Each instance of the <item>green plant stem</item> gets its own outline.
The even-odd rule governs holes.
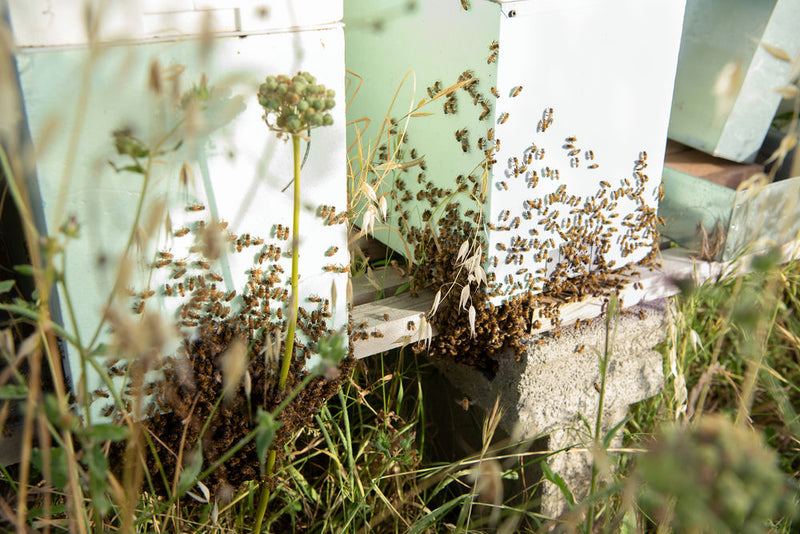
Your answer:
[[[279,380],[279,389],[285,389],[293,353],[298,303],[298,287],[299,237],[300,193],[300,138],[292,134],[293,161],[294,165],[294,180],[292,243],[291,300],[289,314],[289,323],[285,340],[284,355]]]
[[[611,355],[611,330],[612,324],[618,311],[618,298],[616,294],[612,294],[609,300],[607,307],[605,321],[605,327],[604,348],[600,363],[600,375],[599,396],[594,433],[594,444],[596,449],[594,454],[599,454],[601,431],[602,433],[602,418],[604,407],[605,388],[608,362]],[[597,490],[597,477],[598,473],[596,461],[593,461],[592,466],[590,485],[590,497],[594,496]],[[593,532],[595,506],[592,502],[589,507],[586,519],[586,534]]]
[[[279,379],[279,389],[285,390],[293,354],[298,304],[299,226],[300,204],[300,171],[301,167],[300,152],[300,138],[293,134],[292,138],[293,160],[293,212],[292,245],[291,298],[287,332],[284,342],[285,344],[284,354]],[[273,473],[276,460],[276,451],[271,449],[268,456],[266,468],[266,476],[262,484],[262,489],[256,513],[256,521],[253,532],[260,534],[270,494],[266,481]]]

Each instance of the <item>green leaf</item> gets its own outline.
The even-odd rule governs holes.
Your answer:
[[[321,365],[324,367],[335,366],[346,356],[347,352],[344,336],[340,332],[336,332],[326,337],[320,338],[317,344],[316,351],[321,358]]]
[[[545,461],[540,463],[544,477],[559,488],[562,494],[570,505],[571,506],[575,506],[575,500],[573,495],[562,478],[549,467]]]
[[[775,268],[781,260],[781,248],[774,246],[767,251],[754,257],[751,262],[751,266],[755,271],[762,272],[767,272]]]
[[[0,281],[0,294],[6,293],[10,291],[13,287],[16,281],[12,280],[2,280],[4,281]]]
[[[256,445],[257,455],[263,472],[267,452],[275,437],[275,433],[280,425],[280,423],[276,421],[271,413],[265,411],[259,407],[256,418],[257,422]]]
[[[96,445],[87,449],[85,458],[89,472],[91,499],[98,512],[103,516],[110,510],[111,504],[105,493],[107,488],[107,475],[109,467],[108,460],[99,446]]]
[[[189,456],[188,461],[181,473],[178,486],[177,495],[183,495],[188,490],[195,485],[197,478],[201,471],[203,460],[201,449],[198,446]]]
[[[395,292],[395,296],[400,294],[406,291],[410,288],[411,282],[410,280],[397,288]]]
[[[23,399],[27,398],[28,390],[27,385],[22,385],[8,384],[0,387],[0,399],[5,400],[16,400]]]
[[[410,534],[417,534],[424,531],[448,512],[452,509],[460,504],[464,500],[469,497],[468,493],[457,497],[447,502],[426,515],[418,522],[414,524],[408,532]]]
[[[61,489],[65,488],[68,480],[66,456],[63,449],[59,447],[50,448],[50,466],[49,464],[51,478],[50,481],[53,486]],[[31,462],[39,473],[44,474],[43,457],[41,449],[36,448],[31,451]]]
[[[135,164],[134,165],[130,165],[124,166],[118,169],[118,172],[125,171],[141,174],[145,174],[145,170],[139,165]]]
[[[28,276],[33,276],[34,272],[33,266],[25,264],[23,265],[17,265],[13,267],[14,270],[19,273]]]
[[[625,418],[609,430],[605,435],[603,439],[603,446],[605,450],[609,448],[614,437],[621,428],[630,420],[631,416],[628,416]]]
[[[94,441],[96,443],[101,443],[107,441],[121,441],[126,439],[129,434],[129,430],[126,426],[108,423],[106,424],[96,424],[87,428],[85,432],[87,437]]]
[[[58,428],[64,428],[64,427],[75,421],[71,417],[65,418],[67,419],[62,418],[57,398],[55,394],[49,393],[44,395],[43,402],[43,407],[46,417],[52,424]]]

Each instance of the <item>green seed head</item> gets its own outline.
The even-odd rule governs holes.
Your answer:
[[[276,129],[292,134],[299,133],[315,127],[333,124],[333,117],[328,113],[321,113],[332,109],[335,105],[335,91],[331,89],[326,89],[324,85],[316,83],[316,78],[307,72],[299,72],[291,77],[283,75],[266,77],[264,82],[259,86],[258,99],[259,103],[265,110],[268,122],[274,124]],[[275,119],[268,119],[272,115]]]

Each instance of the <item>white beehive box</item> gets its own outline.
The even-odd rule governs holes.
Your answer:
[[[782,48],[794,59],[800,51],[800,34],[798,30],[800,3],[796,0],[777,0],[753,2],[749,0],[688,0],[675,85],[672,114],[669,126],[669,137],[712,155],[739,162],[752,162],[763,142],[782,97],[774,90],[786,84],[791,65],[774,57],[760,43]]]
[[[111,131],[129,127],[141,140],[153,141],[173,127],[193,131],[176,152],[170,150],[181,136],[171,137],[165,153],[154,161],[139,224],[143,229],[155,221],[139,245],[132,247],[132,271],[125,283],[137,291],[154,290],[155,296],[144,301],[143,312],[183,321],[191,333],[191,317],[175,317],[175,310],[190,297],[189,277],[201,275],[228,295],[235,289],[234,310],[257,268],[281,278],[274,286],[289,291],[288,279],[291,271],[290,242],[275,233],[276,224],[291,228],[292,212],[292,176],[292,147],[267,130],[256,95],[264,76],[308,71],[339,96],[344,94],[344,57],[340,2],[307,0],[301,12],[293,12],[285,2],[267,2],[270,12],[230,8],[201,13],[189,2],[106,3],[109,25],[100,20],[99,40],[121,37],[135,40],[108,43],[90,50],[81,19],[72,20],[82,10],[80,2],[63,2],[46,11],[42,2],[12,3],[11,18],[19,45],[17,61],[28,126],[38,154],[35,175],[29,176],[29,187],[41,200],[34,208],[45,232],[53,234],[74,215],[80,225],[80,237],[68,243],[64,273],[76,324],[72,325],[65,293],[58,292],[54,314],[87,345],[100,332],[90,350],[109,340],[108,324],[103,315],[134,220],[143,183],[142,174],[114,171],[108,161],[124,166],[132,162],[116,154]],[[312,131],[312,145],[303,168],[300,252],[300,306],[313,310],[316,296],[329,299],[334,282],[340,295],[346,295],[347,273],[326,271],[331,265],[347,266],[346,224],[329,225],[319,214],[319,206],[331,206],[338,214],[346,210],[344,106],[340,101],[332,111],[335,125]],[[181,111],[148,90],[148,80],[154,61],[160,66],[164,92],[173,90],[170,77],[178,77],[183,92],[206,76],[213,95],[223,93],[222,103],[200,115],[205,124],[180,123]],[[230,249],[206,270],[191,250],[200,221],[225,220],[232,234],[250,236],[240,253]],[[340,329],[348,321],[344,298],[339,299],[327,326]],[[68,347],[68,369],[75,385],[80,374],[80,360],[74,347]],[[186,268],[174,263],[158,269],[159,251],[169,252],[176,261],[187,261]],[[200,20],[219,26],[222,32],[201,39]],[[258,263],[270,245],[283,248],[270,263]],[[115,308],[137,308],[140,300],[119,296]],[[179,177],[184,163],[191,168],[194,182],[184,187]],[[274,321],[282,300],[277,296],[263,319]],[[168,21],[170,32],[156,30],[155,20]],[[89,389],[98,386],[97,376],[89,376]],[[154,5],[172,13],[151,14]],[[153,219],[162,202],[166,210]],[[226,26],[228,15],[237,22]],[[264,324],[256,318],[253,329]]]
[[[446,0],[419,2],[416,11],[404,12],[398,2],[391,11],[383,1],[351,0],[345,2],[347,68],[363,78],[363,85],[347,111],[349,122],[365,116],[378,123],[386,114],[394,94],[409,70],[416,74],[416,88],[408,81],[400,90],[391,116],[397,118],[410,110],[438,80],[437,90],[449,87],[466,71],[477,81],[470,92],[458,89],[456,113],[444,113],[445,96],[417,111],[436,114],[412,118],[408,126],[408,148],[425,157],[424,180],[441,189],[457,189],[457,175],[473,176],[479,183],[475,200],[462,196],[462,213],[481,210],[489,256],[486,271],[495,275],[489,291],[495,303],[524,292],[539,292],[556,269],[581,274],[598,267],[597,261],[616,268],[645,258],[655,241],[655,218],[684,5],[682,0],[469,1]],[[375,235],[400,252],[406,251],[397,231],[409,218],[418,221],[425,211],[436,207],[424,200],[416,203],[418,168],[396,176],[411,193],[401,205],[402,218],[389,206],[389,230],[376,230]],[[499,141],[499,149],[488,157],[484,150]],[[378,133],[375,125],[363,135],[368,140]],[[404,192],[395,192],[389,199],[403,198]]]

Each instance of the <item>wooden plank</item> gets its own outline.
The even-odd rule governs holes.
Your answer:
[[[420,318],[431,309],[434,297],[434,291],[422,291],[418,297],[413,297],[408,293],[386,298],[373,302],[354,307],[353,312],[354,338],[354,357],[359,358],[383,352],[426,339],[430,336],[421,337]],[[366,339],[359,339],[356,334],[361,331],[366,332],[370,336]],[[379,332],[381,337],[376,337],[373,332]]]
[[[662,252],[661,265],[652,269],[644,268],[626,268],[630,276],[630,282],[619,294],[623,309],[632,307],[642,302],[673,296],[680,291],[675,281],[691,279],[696,286],[749,272],[754,255],[743,256],[732,262],[710,262],[693,259],[684,249],[671,249]],[[383,336],[354,341],[354,357],[361,358],[413,343],[428,338],[419,334],[419,318],[430,310],[436,292],[424,291],[416,298],[405,294],[353,307],[354,326],[366,322],[366,332],[380,332]],[[578,320],[586,320],[601,316],[605,299],[601,297],[565,304],[560,309],[561,326],[566,326]],[[781,246],[781,263],[800,259],[800,240]],[[549,319],[542,318],[540,328],[532,330],[533,334],[546,332],[556,328]],[[407,330],[407,324],[411,320],[417,330]],[[384,317],[384,313],[388,314],[388,321]],[[430,335],[437,335],[434,329]]]
[[[765,171],[761,164],[745,164],[728,161],[722,158],[714,157],[698,150],[693,149],[679,150],[674,149],[668,153],[665,159],[665,165],[687,174],[708,180],[731,189],[735,189],[744,181],[754,174]]]

